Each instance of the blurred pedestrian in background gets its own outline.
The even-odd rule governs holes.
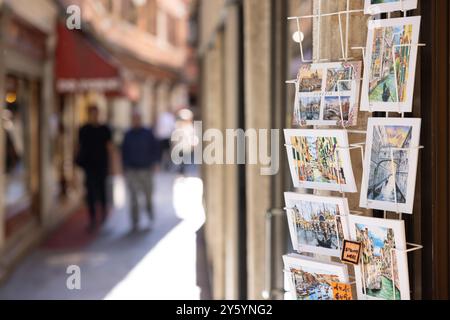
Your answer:
[[[109,171],[109,164],[111,155],[113,150],[112,137],[112,132],[108,126],[100,123],[99,116],[99,108],[95,105],[88,107],[88,123],[81,128],[79,132],[79,142],[76,163],[83,169],[85,174],[86,200],[88,205],[90,222],[88,229],[91,232],[95,230],[97,226],[97,204],[100,204],[101,212],[101,221],[103,224],[106,220],[108,212],[107,205],[107,179]]]
[[[140,113],[135,110],[132,115],[132,128],[126,133],[122,148],[122,157],[125,174],[129,190],[130,198],[132,226],[132,232],[137,231],[139,226],[139,215],[140,211],[139,204],[139,195],[144,194],[146,209],[150,222],[151,227],[154,222],[154,213],[152,201],[153,187],[153,174],[154,168],[157,164],[160,158],[160,145],[158,141],[155,137],[152,129],[144,127],[142,123],[142,117]]]
[[[171,169],[171,141],[172,135],[175,129],[176,123],[176,119],[173,113],[169,112],[164,112],[160,114],[157,120],[155,136],[160,141],[161,149],[161,161],[162,169],[167,171]]]

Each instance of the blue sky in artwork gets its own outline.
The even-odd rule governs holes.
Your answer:
[[[400,44],[400,39],[404,32],[404,26],[394,26],[393,29],[394,36],[394,40],[393,43],[398,44]]]
[[[364,230],[367,228],[369,231],[369,235],[373,242],[374,248],[374,254],[378,256],[380,255],[380,249],[384,247],[384,241],[386,238],[388,229],[383,227],[369,226],[368,226],[361,224],[356,224],[357,228],[360,230]]]
[[[369,234],[373,241],[375,246],[374,251],[375,255],[379,256],[380,254],[380,250],[384,245],[384,240],[382,240],[376,237],[373,233],[369,232]]]

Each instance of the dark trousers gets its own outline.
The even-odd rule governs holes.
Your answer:
[[[86,194],[86,201],[88,205],[89,211],[90,223],[96,223],[96,205],[100,204],[102,212],[102,218],[106,218],[107,208],[107,173],[102,170],[85,170],[85,184],[87,193]]]

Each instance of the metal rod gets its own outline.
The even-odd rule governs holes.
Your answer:
[[[342,59],[345,60],[346,60],[346,57],[344,45],[343,33],[342,26],[341,15],[338,15],[339,26],[340,36],[341,47]]]
[[[318,19],[318,40],[317,57],[317,61],[320,62],[321,52],[321,12],[322,0],[319,0],[319,5],[318,12],[319,10]]]
[[[391,258],[391,273],[393,285],[393,293],[394,299],[392,300],[396,300],[396,292],[395,279],[395,275],[394,258],[393,260],[394,255],[394,251],[396,252],[395,256],[398,253],[406,254],[423,249],[423,245],[415,244],[411,243],[407,243],[407,246],[409,246],[413,248],[405,249],[391,248],[390,252]]]
[[[350,0],[347,0],[346,13],[346,37],[345,44],[346,42],[345,51],[345,59],[348,60],[349,36],[350,15]]]
[[[359,134],[366,135],[367,133],[367,131],[361,130],[347,130],[348,133]]]
[[[263,296],[266,300],[270,300],[272,297],[272,254],[273,256],[272,247],[272,222],[273,216],[270,210],[266,214],[266,221],[265,225],[266,233],[266,238],[265,245],[266,249],[265,265],[266,263],[265,270],[265,286],[266,290],[263,292]]]
[[[300,39],[299,40],[300,54],[301,52],[301,59],[303,63],[309,63],[314,61],[312,60],[305,60],[304,55],[303,46],[301,37],[303,33],[302,34],[301,28],[300,19],[296,19],[297,24],[297,28],[299,35]]]
[[[321,14],[322,17],[326,17],[333,16],[343,14],[349,13],[347,14],[357,13],[361,13],[365,11],[362,9],[354,9],[356,10],[340,11],[329,13],[325,13]],[[318,14],[312,15],[293,16],[287,18],[288,20],[305,19],[317,18],[319,16]]]
[[[344,150],[352,150],[357,149],[363,147],[366,143],[364,142],[359,143],[352,144],[348,147],[337,147],[337,149]]]

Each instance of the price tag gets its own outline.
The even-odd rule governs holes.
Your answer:
[[[341,259],[342,262],[354,265],[358,265],[360,261],[360,256],[362,245],[360,242],[351,241],[347,240],[344,240],[342,252]]]
[[[333,299],[336,300],[353,300],[352,293],[352,289],[350,284],[340,283],[336,282],[332,282],[333,294]]]

